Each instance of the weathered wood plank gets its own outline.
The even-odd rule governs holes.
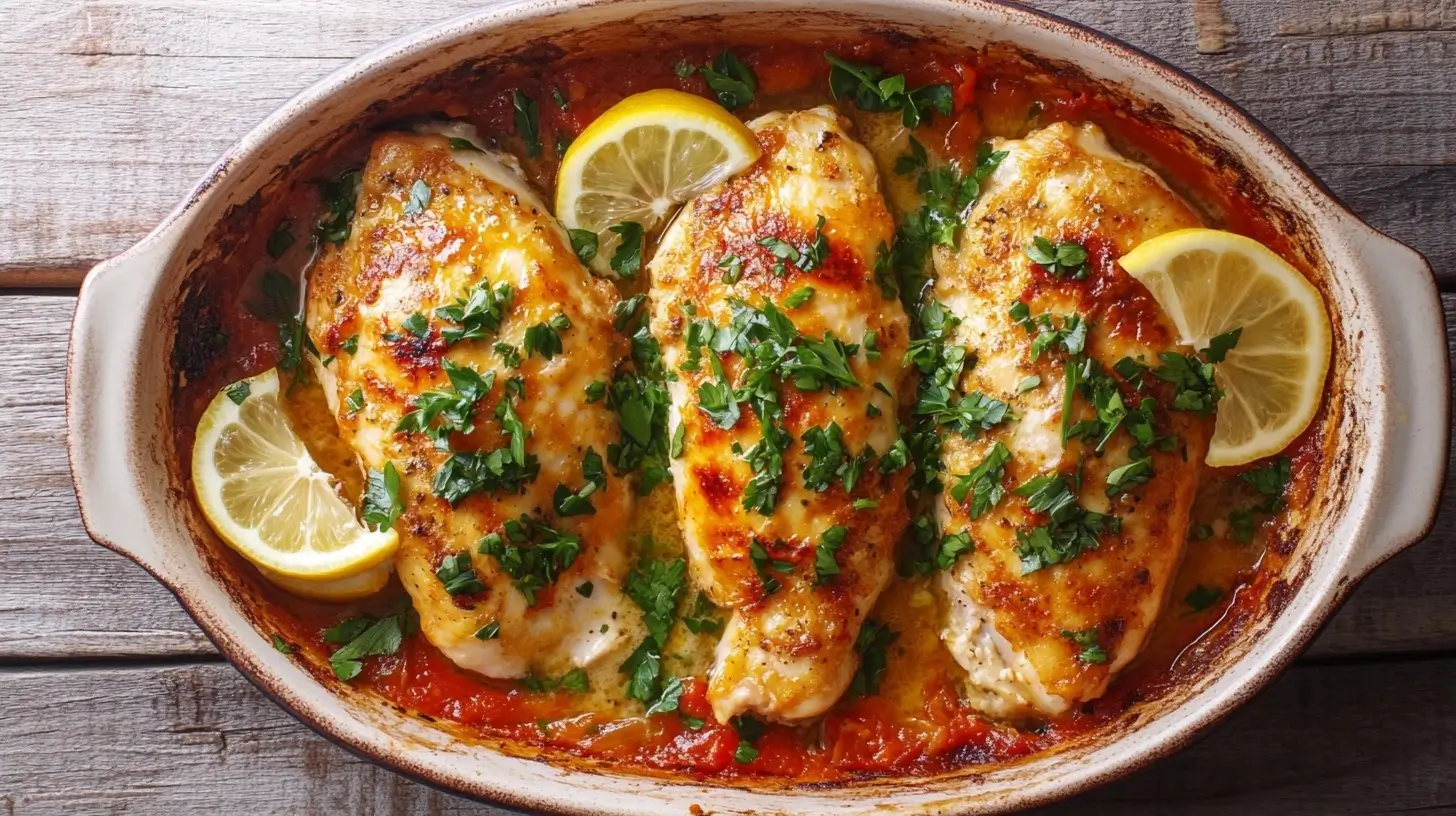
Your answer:
[[[64,352],[73,299],[60,296],[0,296],[0,324],[8,328],[6,353],[0,355],[0,428],[0,471],[11,475],[0,483],[0,583],[0,661],[15,662],[116,656],[210,654],[213,648],[166,591],[139,568],[91,543],[80,526],[64,450]],[[1320,657],[1456,650],[1456,538],[1456,480],[1452,480],[1432,537],[1383,566],[1360,587],[1311,648],[1310,655]],[[1456,294],[1444,296],[1448,323],[1456,327]]]
[[[66,0],[42,15],[29,0],[0,0],[0,179],[0,286],[25,286],[37,267],[82,268],[125,249],[155,224],[224,148],[289,96],[379,41],[480,6],[479,0],[443,0],[427,4],[366,0],[299,3],[288,0]],[[1442,273],[1456,283],[1456,213],[1437,204],[1456,191],[1449,169],[1456,157],[1456,122],[1448,113],[1456,102],[1456,40],[1450,3],[1437,0],[1314,0],[1298,3],[1220,0],[1038,0],[1032,4],[1119,36],[1195,73],[1240,102],[1288,141],[1309,163],[1355,193],[1356,209],[1433,257]]]
[[[0,803],[0,810],[13,815],[109,813],[192,814],[207,806],[248,813],[374,813],[494,814],[503,812],[411,783],[331,745],[282,712],[224,663],[70,671],[0,670]],[[1060,814],[1244,814],[1252,812],[1320,815],[1357,810],[1449,812],[1456,807],[1456,699],[1449,694],[1456,658],[1293,668],[1262,695],[1190,749],[1125,780],[1044,812]]]

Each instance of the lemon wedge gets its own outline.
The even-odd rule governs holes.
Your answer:
[[[314,597],[347,597],[380,580],[375,568],[385,566],[400,544],[394,530],[370,530],[358,521],[353,508],[335,491],[330,476],[317,465],[290,424],[279,402],[279,378],[274,368],[227,387],[216,395],[198,422],[193,449],[192,472],[194,490],[204,516],[219,536],[269,577],[287,579],[280,584]]]
[[[596,235],[595,251],[589,262],[600,272],[611,273],[610,260],[622,239],[610,227],[633,221],[649,233],[656,229],[683,203],[751,165],[761,153],[752,130],[718,104],[685,92],[664,89],[640,93],[622,100],[589,125],[567,150],[559,170],[555,200],[557,217],[569,230],[584,230]]]
[[[1207,348],[1212,338],[1242,328],[1237,344],[1216,367],[1215,380],[1226,396],[1218,404],[1214,434],[1205,461],[1212,466],[1236,466],[1278,453],[1304,431],[1319,409],[1331,352],[1331,327],[1320,293],[1304,276],[1267,247],[1247,237],[1211,229],[1184,229],[1148,240],[1119,260],[1124,269],[1146,287],[1181,334],[1181,341],[1198,349]]]
[[[338,603],[360,600],[376,594],[387,585],[394,571],[393,560],[387,560],[356,575],[331,579],[306,579],[292,578],[260,567],[260,572],[273,584],[295,596],[323,602]]]

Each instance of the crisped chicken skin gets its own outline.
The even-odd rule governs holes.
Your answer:
[[[959,323],[949,331],[951,342],[965,346],[969,361],[957,396],[978,393],[1009,404],[1008,419],[981,435],[947,432],[942,453],[946,490],[937,502],[937,514],[946,534],[969,531],[974,548],[940,578],[951,609],[942,637],[967,673],[967,695],[975,706],[995,716],[1053,714],[1101,695],[1112,677],[1137,654],[1159,614],[1182,556],[1195,489],[1210,430],[1209,417],[1171,408],[1172,388],[1149,373],[1118,363],[1126,357],[1155,368],[1162,352],[1188,353],[1155,301],[1117,265],[1117,259],[1148,238],[1201,223],[1196,214],[1149,169],[1118,156],[1096,126],[1058,123],[1017,140],[993,144],[1007,155],[985,182],[955,250],[937,249],[934,296]],[[1025,253],[1038,237],[1051,244],[1075,243],[1086,250],[1086,266],[1048,269]],[[1064,485],[1080,507],[1045,513]],[[995,457],[977,481],[975,472],[999,446],[1010,455],[998,476]],[[1062,416],[1068,377],[1076,376],[1069,417]],[[1050,341],[1033,360],[1034,337],[1059,330]],[[1006,495],[985,506],[993,487]]]
[[[633,502],[630,487],[601,463],[619,434],[617,417],[603,403],[587,401],[587,385],[610,379],[617,355],[609,312],[615,296],[582,268],[561,228],[515,170],[492,154],[435,135],[394,133],[377,137],[362,175],[351,230],[342,245],[327,247],[308,279],[306,326],[325,363],[318,368],[341,432],[366,467],[380,474],[390,462],[399,472],[399,574],[413,601],[424,636],[458,665],[491,677],[507,677],[586,666],[635,633],[638,615],[619,587],[628,566],[626,534]],[[584,498],[562,514],[558,492]]]
[[[747,712],[775,721],[797,721],[823,713],[844,693],[859,663],[854,646],[861,625],[890,576],[895,544],[906,525],[904,451],[895,420],[909,325],[901,304],[876,284],[875,263],[894,232],[871,158],[831,108],[769,114],[751,123],[764,153],[752,168],[689,203],[667,231],[651,264],[652,329],[677,380],[670,383],[672,427],[681,429],[681,455],[672,462],[681,525],[693,579],[718,604],[732,609],[709,679],[709,699],[719,722]]]

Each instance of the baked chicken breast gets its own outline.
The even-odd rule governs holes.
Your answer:
[[[967,362],[952,399],[1006,403],[1005,419],[987,429],[945,432],[942,453],[944,490],[935,507],[944,535],[969,534],[971,548],[938,579],[950,606],[942,638],[966,673],[966,693],[973,705],[997,717],[1054,714],[1101,695],[1112,677],[1137,655],[1159,614],[1182,556],[1195,489],[1210,430],[1209,414],[1173,409],[1172,387],[1141,367],[1158,365],[1161,352],[1184,354],[1175,330],[1145,290],[1117,266],[1117,259],[1148,238],[1201,223],[1195,213],[1150,170],[1115,153],[1096,126],[1058,123],[1016,140],[997,140],[993,148],[1006,154],[985,181],[956,248],[936,251],[933,299],[944,306],[946,342],[965,347]],[[1050,265],[1033,260],[1038,242],[1060,260]]]
[[[319,374],[342,434],[382,489],[389,464],[398,473],[399,533],[398,573],[417,610],[423,635],[458,665],[491,677],[519,677],[534,671],[553,673],[589,665],[630,635],[639,614],[619,588],[628,566],[627,540],[633,491],[602,462],[619,435],[617,417],[603,402],[588,401],[588,385],[610,380],[618,353],[611,326],[612,289],[582,268],[566,235],[509,161],[442,135],[393,133],[377,137],[359,183],[352,225],[340,246],[327,246],[308,278],[305,325],[320,354]]]
[[[902,306],[877,285],[873,270],[894,232],[870,154],[849,136],[847,125],[830,107],[767,115],[750,123],[764,152],[755,166],[689,203],[669,227],[651,264],[652,333],[661,341],[671,380],[671,425],[682,435],[672,465],[681,525],[693,580],[717,605],[732,609],[710,673],[708,696],[719,722],[747,712],[774,721],[796,721],[823,713],[846,691],[859,664],[854,641],[892,570],[894,546],[908,521],[903,499],[907,456],[895,421],[909,326]]]

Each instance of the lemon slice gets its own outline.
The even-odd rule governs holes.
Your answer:
[[[558,175],[556,194],[556,216],[569,229],[587,230],[598,235],[597,250],[590,263],[601,272],[610,273],[609,261],[621,239],[608,228],[624,222],[637,222],[649,233],[661,225],[678,206],[751,165],[761,153],[752,131],[724,108],[701,97],[675,90],[654,90],[627,97],[600,116],[575,139],[564,156]]]
[[[387,560],[356,575],[331,579],[302,579],[289,577],[260,567],[260,572],[273,584],[293,595],[313,600],[336,603],[360,600],[378,593],[387,585],[394,571],[393,560]]]
[[[1148,240],[1121,259],[1121,266],[1148,289],[1181,334],[1181,341],[1198,349],[1207,348],[1212,337],[1242,328],[1237,345],[1216,368],[1216,382],[1226,393],[1218,405],[1214,434],[1205,461],[1212,466],[1240,465],[1281,451],[1310,424],[1320,404],[1331,351],[1331,326],[1319,291],[1298,271],[1261,243],[1232,233],[1208,229],[1184,229]]]
[[[357,520],[353,507],[336,493],[328,474],[317,465],[289,423],[279,402],[279,379],[274,369],[227,387],[216,395],[198,423],[193,450],[192,471],[194,490],[206,520],[226,542],[266,574],[313,582],[360,578],[361,583],[345,585],[342,595],[368,584],[362,576],[389,560],[400,543],[394,530],[371,531]],[[339,587],[321,587],[319,593],[339,592]]]

